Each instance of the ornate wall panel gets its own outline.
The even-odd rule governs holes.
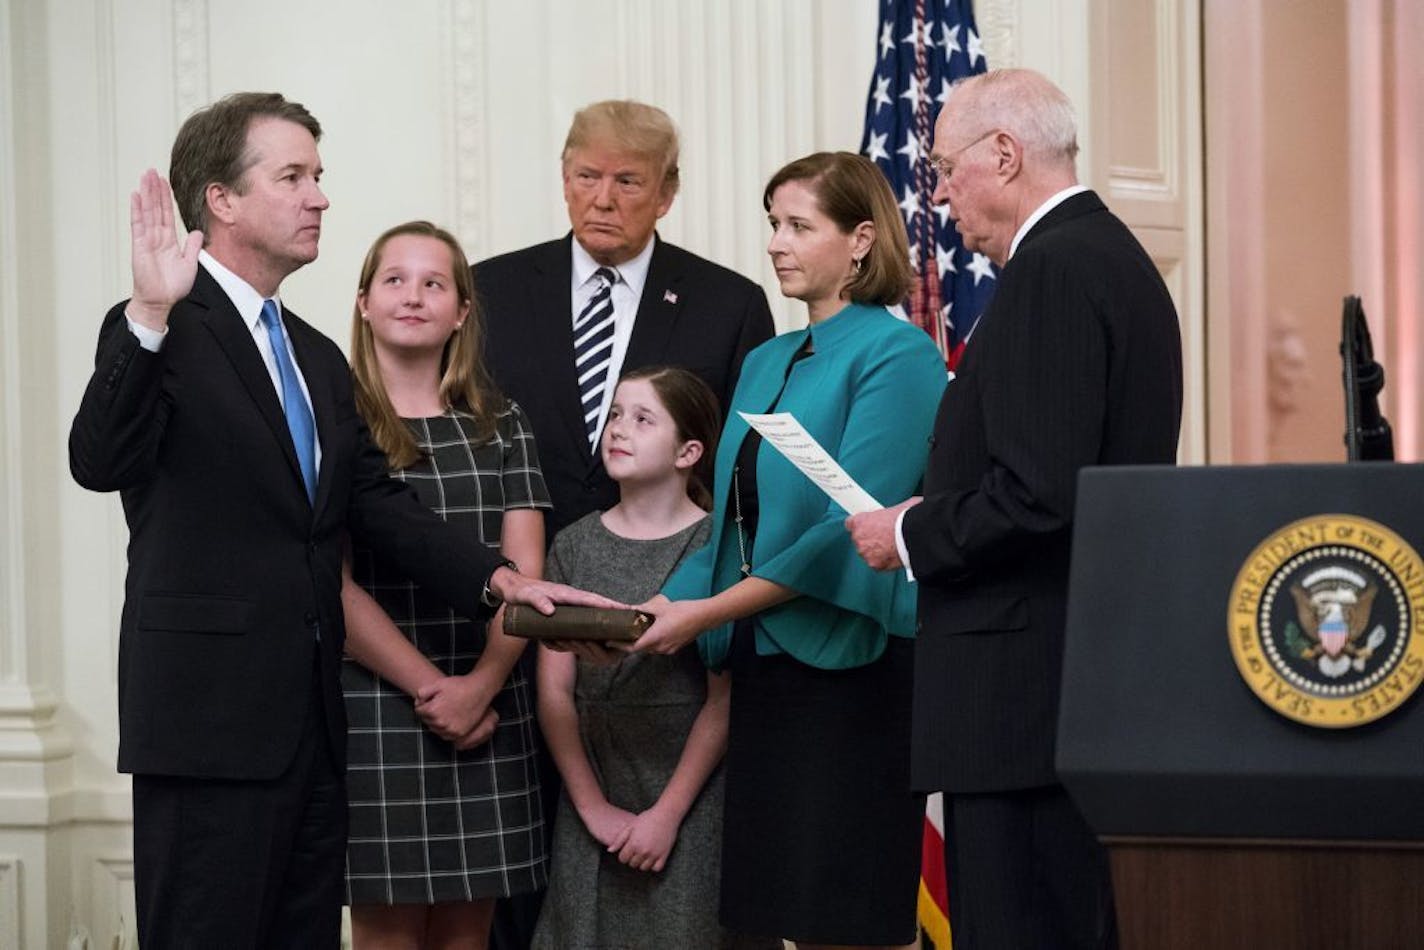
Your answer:
[[[20,879],[22,862],[19,856],[14,854],[0,854],[0,947],[22,947],[22,938],[20,908]]]
[[[89,867],[89,884],[92,900],[88,925],[96,948],[119,947],[137,947],[136,920],[134,913],[134,882],[132,856],[126,853],[101,853],[92,855]]]
[[[1187,462],[1206,462],[1208,449],[1203,219],[1200,30],[1199,0],[1100,0],[1091,8],[1092,86],[1090,119],[1080,125],[1093,148],[1087,179],[1137,235],[1157,260],[1173,294],[1181,324],[1184,355],[1184,402],[1180,458]]]

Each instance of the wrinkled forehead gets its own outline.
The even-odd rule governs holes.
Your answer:
[[[241,159],[244,171],[260,163],[275,166],[293,165],[320,168],[320,159],[316,140],[307,129],[298,124],[279,117],[257,116],[250,120],[247,127]]]
[[[961,90],[958,98],[953,91],[942,109],[936,121],[932,146],[935,152],[941,154],[952,152],[956,146],[953,144],[967,132],[967,110]]]
[[[634,150],[615,142],[595,142],[569,150],[563,161],[565,170],[583,167],[595,169],[605,173],[636,173],[655,178],[659,172],[659,156]]]

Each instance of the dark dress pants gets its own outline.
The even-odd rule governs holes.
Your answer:
[[[945,795],[945,845],[950,919],[955,950],[1116,950],[1117,932],[1107,854],[1061,786],[987,794]]]
[[[292,763],[282,775],[270,781],[238,781],[135,775],[133,779],[135,879],[139,943],[146,950],[176,948],[210,950],[288,948],[310,950],[339,947],[347,823],[347,802],[343,777],[337,770],[326,735],[319,683],[314,681],[302,736]]]

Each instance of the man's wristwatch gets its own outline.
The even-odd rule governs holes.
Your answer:
[[[506,567],[517,573],[519,569],[514,561],[507,559],[502,559],[502,563],[489,573],[485,581],[480,597],[481,603],[492,610],[496,610],[503,604],[503,600],[493,589],[490,582],[496,570],[501,566]]]

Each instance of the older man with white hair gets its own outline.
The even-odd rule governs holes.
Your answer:
[[[1069,99],[1046,78],[1029,70],[999,70],[955,85],[936,125],[931,159],[938,173],[935,201],[947,205],[966,246],[1002,267],[995,297],[980,321],[940,405],[922,497],[847,520],[863,557],[881,570],[903,567],[919,579],[921,629],[917,639],[914,708],[914,780],[920,788],[946,791],[946,852],[955,948],[1104,948],[1117,943],[1106,854],[1057,780],[1054,752],[1077,471],[1088,465],[1173,463],[1178,439],[1182,388],[1180,336],[1173,302],[1148,254],[1122,222],[1076,179],[1076,126]]]

